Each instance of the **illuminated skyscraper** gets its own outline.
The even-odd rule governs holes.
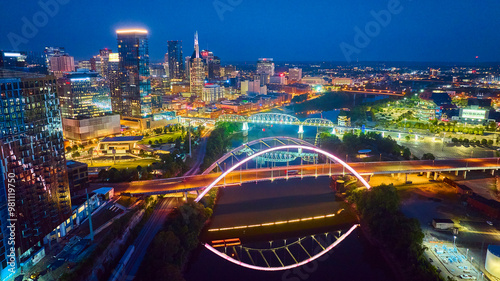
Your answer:
[[[257,63],[257,74],[260,74],[261,78],[261,81],[262,85],[267,84],[270,82],[270,77],[274,75],[275,66],[272,58],[259,58],[258,62]]]
[[[55,77],[29,73],[0,70],[0,92],[2,97],[0,123],[0,190],[0,280],[6,280],[10,273],[6,255],[10,253],[8,238],[12,236],[11,231],[7,226],[14,224],[15,240],[15,270],[19,267],[20,258],[25,261],[42,249],[44,240],[66,235],[65,221],[71,217],[71,205],[66,167],[59,101],[57,93]],[[11,216],[7,208],[15,197],[15,210]],[[59,225],[64,226],[56,230]]]
[[[113,110],[126,117],[131,117],[142,118],[149,117],[152,113],[150,92],[151,88],[149,77],[149,68],[148,31],[143,29],[125,29],[123,30],[117,30],[118,51],[120,59],[119,65],[121,88],[120,97],[112,104],[117,106]]]
[[[92,139],[120,133],[120,115],[112,115],[110,90],[107,82],[98,73],[94,72],[81,71],[68,73],[62,78],[58,80],[58,90],[60,98],[62,111],[62,119],[64,135],[68,139],[84,141]]]
[[[195,56],[192,60],[190,67],[190,87],[191,93],[195,94],[198,98],[202,97],[204,82],[204,68],[202,60],[200,57],[199,47],[198,40],[198,34],[196,31],[194,41],[194,48]]]
[[[170,79],[180,79],[184,78],[184,61],[182,49],[182,41],[167,41],[168,53],[168,74]]]

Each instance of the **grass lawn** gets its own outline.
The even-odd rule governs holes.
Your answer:
[[[112,163],[114,162],[105,162],[93,161],[92,165],[90,165],[90,161],[86,162],[89,166],[90,167],[106,167],[110,166],[113,168],[120,169],[131,168],[135,168],[140,165],[142,167],[146,167],[150,165],[155,162],[159,161],[155,159],[130,159],[129,161],[119,162],[115,164]]]
[[[142,141],[138,142],[140,144],[149,144],[150,139],[151,140],[153,144],[156,140],[162,139],[165,144],[167,139],[172,139],[172,141],[181,136],[181,131],[177,131],[179,132],[173,132],[165,134],[155,136],[151,137],[144,138]]]

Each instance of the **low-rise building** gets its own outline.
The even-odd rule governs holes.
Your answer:
[[[105,138],[98,143],[97,150],[99,154],[104,155],[108,155],[112,156],[114,154],[118,155],[119,154],[125,154],[134,153],[141,149],[137,148],[137,143],[143,139],[143,136],[122,136],[120,137],[109,137]]]
[[[444,230],[452,229],[454,226],[454,222],[450,219],[439,219],[435,218],[432,220],[432,224],[435,229]]]
[[[72,160],[66,162],[68,177],[70,192],[72,196],[80,191],[84,190],[89,187],[88,176],[88,164]]]

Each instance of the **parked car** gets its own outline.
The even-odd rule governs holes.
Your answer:
[[[477,279],[471,275],[467,274],[461,274],[460,277],[462,279]]]

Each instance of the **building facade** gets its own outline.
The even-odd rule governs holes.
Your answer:
[[[119,65],[119,70],[121,90],[118,96],[113,103],[117,107],[112,109],[123,116],[139,118],[149,117],[152,113],[150,91],[151,93],[151,86],[149,76],[149,62],[148,37],[148,31],[143,29],[126,29],[122,30],[117,30],[118,53],[120,58]]]
[[[203,62],[200,56],[198,40],[198,34],[196,31],[194,42],[195,56],[192,60],[190,67],[190,87],[191,93],[195,94],[200,99],[203,93],[204,79],[205,75]]]
[[[4,114],[0,116],[0,178],[3,183],[0,187],[0,251],[1,281],[9,277],[12,264],[17,271],[20,263],[29,263],[30,256],[42,247],[43,237],[50,233],[71,215],[71,205],[66,167],[60,110],[55,77],[49,76],[15,72],[8,73],[3,70],[0,76],[0,108]],[[13,231],[15,235],[15,264],[7,263],[10,253],[8,239]],[[15,202],[15,210],[9,213],[7,208],[11,202]],[[6,219],[15,219],[14,228],[10,229],[6,226],[12,224]]]
[[[167,41],[168,55],[167,54],[168,60],[168,75],[170,79],[184,79],[184,61],[182,49],[182,41]]]
[[[256,71],[261,77],[261,81],[262,85],[268,84],[270,79],[270,77],[274,75],[275,67],[274,63],[272,58],[259,58],[257,63],[257,67]]]
[[[300,68],[294,67],[296,68],[290,68],[289,71],[289,81],[292,82],[297,82],[301,80],[302,78],[302,69]]]
[[[85,141],[106,136],[120,133],[120,118],[118,114],[112,114],[110,89],[109,89],[107,81],[95,72],[82,71],[76,72],[66,73],[64,77],[58,80],[58,88],[61,102],[63,130],[66,138],[72,140]]]
[[[224,97],[223,93],[223,87],[222,89],[219,85],[213,84],[206,84],[203,89],[202,100],[208,103],[212,103],[216,102]]]

